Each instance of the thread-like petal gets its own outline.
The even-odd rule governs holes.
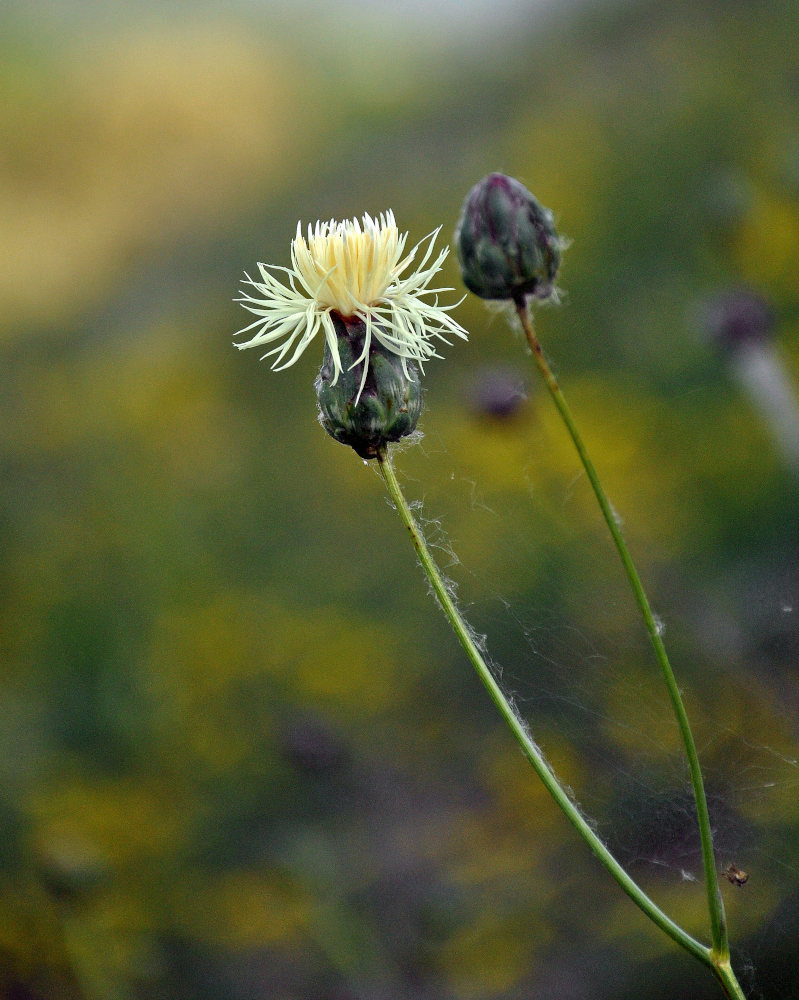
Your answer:
[[[439,306],[438,295],[453,289],[428,287],[449,253],[446,247],[433,258],[437,228],[403,257],[408,233],[399,234],[391,209],[375,218],[364,213],[362,220],[318,222],[303,236],[300,222],[291,245],[291,267],[258,263],[259,281],[245,274],[241,296],[236,301],[257,318],[236,333],[253,335],[235,345],[241,349],[276,344],[264,357],[276,356],[271,367],[278,371],[293,364],[322,329],[333,358],[336,379],[342,369],[331,314],[363,320],[370,335],[356,364],[364,363],[363,386],[369,361],[369,344],[372,338],[404,360],[423,362],[438,355],[432,341],[434,337],[448,343],[445,333],[466,339],[467,333],[448,313],[456,304]],[[273,272],[284,272],[288,284],[279,280]],[[408,271],[419,253],[421,258],[414,270]]]

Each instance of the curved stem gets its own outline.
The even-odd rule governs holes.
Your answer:
[[[676,943],[713,970],[719,978],[713,951],[692,937],[663,912],[626,872],[594,831],[558,781],[541,752],[498,684],[473,639],[471,632],[451,598],[441,574],[430,553],[423,536],[403,495],[387,452],[384,448],[377,455],[378,464],[390,495],[403,522],[409,533],[421,564],[448,620],[482,682],[526,757],[558,806],[604,867],[639,908]],[[729,993],[738,1000],[744,1000],[743,994]]]
[[[546,360],[535,333],[527,302],[523,299],[516,302],[517,311],[537,365],[576,448],[616,547],[654,649],[677,721],[688,763],[698,822],[708,907],[715,960],[720,964],[729,963],[729,944],[724,906],[719,887],[710,821],[704,784],[695,743],[684,704],[655,619],[638,573],[622,535],[615,515],[556,379]]]

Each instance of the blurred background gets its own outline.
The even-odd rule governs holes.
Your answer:
[[[799,980],[798,470],[794,388],[799,372],[799,8],[793,0],[639,0],[632,2],[311,3],[246,0],[229,5],[7,0],[0,14],[0,685],[0,996],[6,1000],[250,1000],[471,1000],[720,997],[712,977],[655,931],[590,857],[525,766],[437,609],[377,474],[318,427],[313,386],[322,344],[279,375],[230,343],[248,317],[231,299],[256,260],[285,265],[297,223],[393,210],[412,245],[440,224],[448,241],[467,189],[493,169],[519,177],[553,212],[572,244],[562,267],[563,305],[539,311],[538,326],[648,584],[697,733],[722,867],[732,862],[751,875],[743,889],[723,883],[737,965],[749,997],[794,998]],[[670,914],[707,940],[698,846],[677,735],[642,627],[583,475],[517,334],[470,295],[454,313],[472,335],[427,367],[422,441],[397,453],[398,472],[472,621],[543,749],[613,850]],[[455,261],[447,261],[445,282],[461,289]]]

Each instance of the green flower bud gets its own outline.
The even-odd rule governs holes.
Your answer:
[[[323,364],[315,384],[320,411],[319,418],[324,429],[339,442],[351,446],[363,459],[373,459],[385,444],[409,435],[415,430],[421,411],[421,386],[413,364],[382,345],[373,337],[368,349],[368,367],[364,379],[364,349],[366,333],[366,324],[356,317],[344,319],[334,311],[331,315],[337,336],[337,346],[341,370],[336,378],[336,367],[330,347],[326,342]]]
[[[528,294],[545,300],[555,292],[554,281],[558,270],[563,245],[554,227],[553,217],[519,181],[499,173],[493,173],[484,178],[473,187],[466,198],[455,234],[455,244],[464,282],[468,289],[483,299],[522,301]]]

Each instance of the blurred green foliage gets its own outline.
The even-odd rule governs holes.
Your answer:
[[[794,377],[799,369],[799,80],[797,4],[653,1],[606,6],[465,53],[411,49],[351,25],[350,51],[296,35],[251,12],[218,20],[198,10],[63,33],[11,16],[1,39],[0,363],[0,998],[311,998],[717,997],[715,984],[655,933],[586,857],[503,732],[430,598],[376,476],[316,424],[312,362],[276,375],[229,344],[243,317],[231,302],[242,271],[258,260],[284,264],[297,222],[393,209],[413,242],[442,222],[448,233],[467,188],[493,168],[520,176],[573,240],[561,274],[567,302],[537,321],[659,608],[705,762],[719,849],[752,875],[744,890],[723,885],[752,995],[791,997],[798,977],[799,859],[797,852],[797,485],[740,388],[696,328],[697,308],[708,291],[745,282],[768,296],[780,318],[777,349]],[[456,314],[473,336],[428,367],[422,443],[401,452],[397,463],[466,608],[548,755],[613,847],[667,909],[704,937],[698,851],[674,729],[632,606],[575,458],[547,400],[538,395],[519,340],[470,297]],[[529,398],[504,420],[476,408],[478,381],[501,362],[527,378]]]

